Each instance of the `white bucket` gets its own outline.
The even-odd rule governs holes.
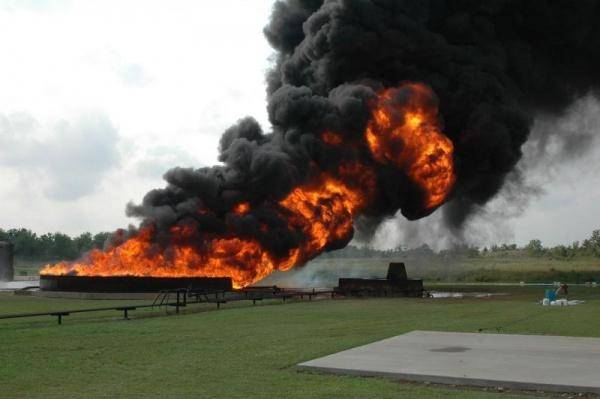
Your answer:
[[[544,298],[542,302],[542,305],[545,306],[549,306],[550,304],[550,302],[548,298]]]

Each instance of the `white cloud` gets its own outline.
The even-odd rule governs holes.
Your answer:
[[[179,147],[169,146],[157,146],[146,151],[142,159],[139,160],[136,165],[137,174],[143,178],[157,179],[162,177],[166,171],[176,166],[185,167],[192,167],[197,168],[204,165],[188,152]]]
[[[39,189],[49,198],[61,201],[76,200],[93,192],[101,182],[105,175],[119,164],[119,155],[117,148],[119,137],[116,129],[105,115],[93,113],[84,114],[71,121],[63,119],[49,126],[43,126],[31,116],[23,113],[10,116],[0,115],[0,166],[19,175],[19,186],[28,190]]]
[[[6,11],[11,11],[13,12],[21,10],[28,10],[34,12],[48,12],[57,11],[65,8],[70,6],[71,2],[70,0],[4,0],[0,3],[0,7]]]
[[[133,221],[125,217],[124,208],[128,201],[138,202],[149,189],[162,186],[161,175],[170,167],[180,165],[197,167],[217,163],[218,139],[223,131],[241,117],[251,114],[267,127],[264,76],[271,51],[261,32],[268,19],[272,1],[227,0],[216,2],[184,0],[167,4],[157,1],[32,1],[5,1],[0,8],[0,46],[3,50],[3,61],[0,65],[0,114],[9,115],[14,129],[31,144],[12,143],[9,148],[0,146],[0,159],[4,159],[0,172],[0,201],[4,207],[0,214],[0,227],[25,226],[40,232],[61,230],[69,233],[115,229]],[[76,120],[90,109],[108,118],[119,136],[115,153],[107,156],[121,160],[117,168],[107,168],[98,157],[108,149],[77,133],[82,131]],[[70,151],[70,162],[63,157],[68,148],[78,147],[85,152],[97,147],[87,158],[106,172],[90,187],[90,170],[72,167],[73,163],[86,161]],[[15,167],[18,152],[20,158],[32,161],[27,167]],[[41,175],[36,181],[27,180],[35,171]],[[56,126],[59,119],[67,119],[68,125]],[[7,167],[8,158],[12,158],[13,167]]]
[[[133,87],[140,87],[145,86],[151,82],[151,77],[150,79],[142,66],[138,64],[125,64],[120,67],[118,71],[120,77],[124,84]]]

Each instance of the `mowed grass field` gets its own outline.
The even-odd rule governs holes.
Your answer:
[[[60,327],[53,318],[0,320],[0,398],[352,398],[525,398],[540,397],[535,393],[512,392],[496,393],[481,389],[396,382],[384,379],[336,376],[297,371],[297,363],[414,330],[462,331],[467,332],[540,334],[586,336],[600,336],[600,288],[573,287],[570,298],[587,300],[586,304],[570,307],[541,307],[535,303],[542,297],[542,288],[491,288],[511,295],[480,299],[407,299],[401,298],[321,300],[317,301],[267,302],[256,306],[228,303],[219,311],[201,304],[186,308],[183,314],[166,316],[163,311],[135,311],[129,321],[121,320],[118,312],[68,316]],[[0,298],[0,314],[84,307],[106,306],[115,302],[44,299],[1,293]],[[545,393],[544,397],[562,397]],[[475,288],[454,287],[459,290]]]

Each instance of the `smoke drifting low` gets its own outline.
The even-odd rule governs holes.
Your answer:
[[[221,166],[196,169],[175,168],[165,173],[166,187],[148,192],[140,205],[128,205],[127,214],[142,219],[143,241],[156,243],[143,248],[143,254],[160,252],[161,256],[181,258],[182,247],[200,255],[192,261],[202,270],[206,255],[222,257],[235,270],[257,269],[239,281],[241,285],[257,279],[268,269],[285,269],[304,262],[321,252],[345,246],[353,236],[352,222],[362,214],[365,231],[398,210],[410,220],[427,216],[443,203],[443,224],[458,231],[472,213],[496,195],[518,163],[536,115],[560,113],[571,101],[597,89],[600,79],[600,29],[596,23],[600,14],[600,3],[593,1],[510,1],[290,0],[276,2],[265,36],[276,51],[276,63],[267,76],[268,112],[273,131],[267,133],[250,117],[242,119],[224,133],[219,145]],[[258,246],[251,250],[254,257],[229,255],[238,240]],[[328,232],[324,240],[317,228],[316,223]]]

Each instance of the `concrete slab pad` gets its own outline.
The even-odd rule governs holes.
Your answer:
[[[524,335],[457,333],[422,331],[408,333],[299,364],[300,369],[316,370],[335,373],[365,376],[382,376],[400,380],[425,381],[435,383],[509,388],[513,389],[567,392],[583,392],[600,393],[600,339],[571,337]]]

